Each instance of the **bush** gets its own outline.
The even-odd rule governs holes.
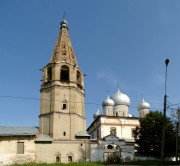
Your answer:
[[[106,162],[110,164],[110,163],[113,164],[120,163],[121,160],[120,155],[118,152],[113,152],[113,153],[108,155]]]

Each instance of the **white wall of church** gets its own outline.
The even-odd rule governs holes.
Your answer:
[[[116,136],[120,138],[121,139],[134,139],[133,136],[133,132],[132,132],[138,125],[139,127],[139,119],[137,118],[132,118],[126,117],[128,118],[122,118],[112,117],[104,116],[106,117],[101,117],[98,122],[94,123],[90,130],[88,131],[91,136],[91,138],[98,138],[102,138],[110,134],[112,130],[115,130]],[[98,136],[99,134],[99,137]]]

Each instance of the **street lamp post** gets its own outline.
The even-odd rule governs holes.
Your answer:
[[[162,135],[161,150],[161,160],[164,160],[164,156],[165,142],[165,137],[166,123],[166,103],[167,99],[166,90],[167,74],[167,67],[169,63],[169,59],[166,59],[165,62],[166,66],[165,81],[165,89],[164,102],[163,117],[163,122]]]

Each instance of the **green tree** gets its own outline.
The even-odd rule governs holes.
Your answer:
[[[138,144],[137,151],[139,154],[160,157],[161,153],[161,149],[162,131],[163,121],[163,117],[162,113],[157,111],[153,112],[151,111],[150,113],[145,116],[147,117],[141,118],[140,119],[140,126],[135,128],[134,135],[135,139],[137,144]],[[166,118],[166,123],[165,142],[165,156],[174,156],[175,154],[175,136],[176,138],[175,129],[173,123],[170,119],[171,118]]]

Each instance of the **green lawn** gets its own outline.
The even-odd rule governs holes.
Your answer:
[[[152,160],[145,160],[143,161],[137,161],[125,162],[118,164],[119,166],[122,165],[154,165],[152,166],[161,165],[180,165],[180,161],[178,162],[172,161],[168,161]],[[107,164],[95,162],[81,162],[83,163],[79,162],[81,163],[77,163],[61,164],[63,163],[55,164],[35,164],[37,163],[31,164],[18,164],[12,166],[103,166],[107,165]]]
[[[81,162],[83,163],[79,162],[81,163],[72,163],[66,164],[60,163],[56,164],[58,163],[54,164],[35,164],[37,163],[31,164],[17,164],[12,166],[105,166],[105,164],[96,162]]]
[[[180,161],[178,162],[172,161],[168,161],[154,160],[139,160],[137,161],[126,162],[122,164],[124,165],[154,165],[152,166],[161,165],[180,165]]]

